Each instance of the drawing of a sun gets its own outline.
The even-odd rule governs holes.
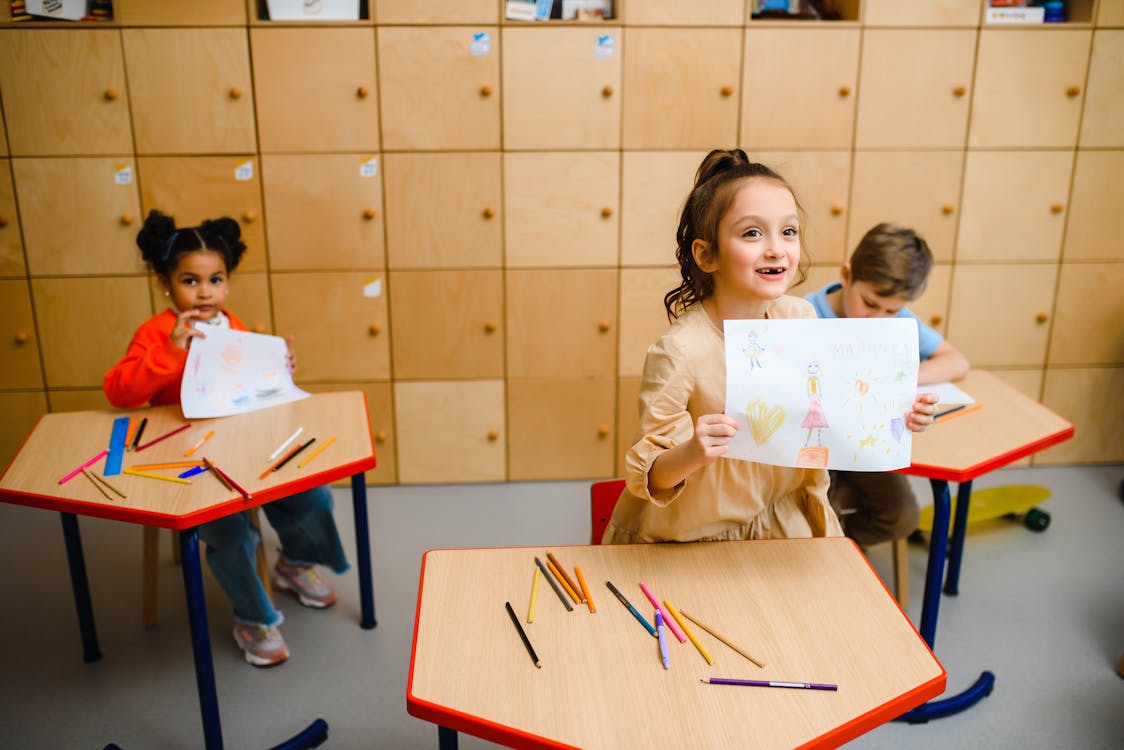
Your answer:
[[[863,413],[864,404],[868,401],[875,405],[879,404],[877,383],[881,380],[873,371],[857,372],[853,379],[844,381],[844,385],[848,387],[847,390],[848,396],[844,399],[843,404],[848,405],[853,401],[857,402],[859,415]]]

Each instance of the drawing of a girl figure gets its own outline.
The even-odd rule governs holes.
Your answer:
[[[764,352],[765,347],[758,339],[756,331],[752,330],[748,334],[746,346],[743,348],[743,352],[749,360],[751,370],[763,367],[759,360],[759,356]]]
[[[801,427],[807,428],[808,432],[805,443],[806,448],[809,443],[814,429],[816,431],[817,439],[817,445],[822,445],[822,429],[828,426],[823,410],[821,399],[821,383],[819,377],[821,366],[819,360],[812,360],[808,365],[807,369],[808,377],[806,382],[809,401],[808,412],[801,423]]]

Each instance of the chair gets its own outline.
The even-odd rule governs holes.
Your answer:
[[[157,614],[159,531],[157,527],[143,526],[142,557],[142,621],[145,627],[152,627],[156,625]],[[258,575],[268,596],[272,599],[272,590],[267,558],[263,544],[259,542],[256,553]],[[258,506],[245,511],[251,524],[260,532],[260,514]],[[173,557],[176,564],[180,564],[180,549],[177,538],[177,532],[172,531],[172,539]]]
[[[621,493],[625,486],[625,480],[621,479],[597,481],[591,487],[591,544],[601,544],[609,520]],[[903,539],[893,541],[893,557],[895,597],[903,609],[909,602],[908,555],[907,541]]]

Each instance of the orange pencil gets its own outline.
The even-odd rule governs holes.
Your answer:
[[[549,561],[554,563],[563,579],[570,589],[576,593],[579,590],[579,586],[567,574],[564,567],[551,552],[547,552],[546,554]],[[582,598],[580,599],[575,599],[575,602],[582,602],[586,600]]]
[[[208,459],[204,458],[201,460],[205,466],[209,469],[211,473],[224,487],[227,491],[234,491],[233,487],[227,480],[224,474],[217,469]]]
[[[191,468],[203,465],[202,461],[181,461],[179,462],[171,462],[148,464],[136,465],[128,467],[139,470],[150,470],[180,468]]]
[[[955,408],[937,415],[934,418],[934,422],[942,423],[946,421],[960,417],[981,410],[984,404],[976,402],[971,404]]]
[[[126,450],[130,450],[133,442],[136,430],[139,425],[139,421],[134,418],[130,418],[129,425],[125,442]]]
[[[575,572],[583,595],[591,614],[596,612],[596,607],[590,594],[580,566],[575,566]]]
[[[563,574],[553,561],[548,561],[547,566],[561,584],[571,598],[576,603],[580,603],[581,600],[578,594],[571,588]]]
[[[198,441],[187,450],[184,454],[185,458],[191,455],[197,450],[215,434],[215,430],[210,430]]]
[[[294,455],[305,447],[303,444],[293,448],[275,463],[266,469],[259,477],[260,480],[264,480],[269,474],[282,464],[286,462]]]

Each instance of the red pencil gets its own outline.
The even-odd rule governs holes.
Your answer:
[[[241,486],[232,478],[215,464],[204,459],[205,462],[216,475],[227,483],[247,501],[252,500],[252,495]]]
[[[185,430],[189,429],[191,426],[190,422],[168,433],[137,447],[135,450],[138,452],[147,448]]]

